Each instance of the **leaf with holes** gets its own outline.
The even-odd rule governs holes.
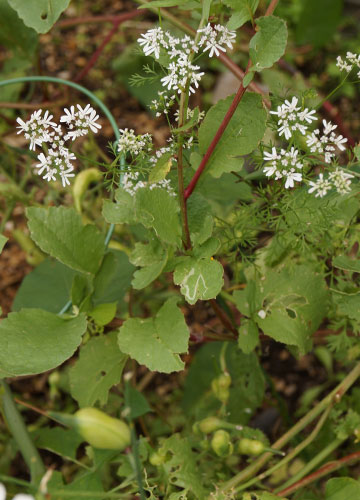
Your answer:
[[[113,331],[106,335],[90,339],[80,350],[79,358],[75,364],[71,368],[69,372],[71,394],[78,402],[81,407],[94,406],[97,401],[102,405],[107,404],[109,389],[120,382],[123,369],[128,357],[120,351],[117,342],[117,332]]]
[[[16,11],[18,15],[23,21],[25,25],[32,28],[39,33],[44,33],[48,32],[64,10],[68,7],[70,0],[8,0],[11,7]]]

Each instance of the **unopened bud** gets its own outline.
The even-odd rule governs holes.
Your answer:
[[[233,450],[233,446],[230,440],[230,434],[222,429],[220,429],[215,432],[211,441],[211,446],[215,453],[220,457],[224,457],[232,454]]]

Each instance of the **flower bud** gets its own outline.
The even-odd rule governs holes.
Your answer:
[[[252,456],[257,456],[261,454],[265,450],[265,446],[263,442],[259,440],[254,440],[246,438],[243,438],[239,441],[238,446],[238,452],[241,454]]]
[[[93,447],[101,449],[110,449],[122,451],[128,446],[130,445],[131,440],[130,429],[126,423],[118,419],[109,416],[103,412],[95,408],[84,408],[77,411],[74,415],[74,426],[81,436]]]
[[[166,460],[166,456],[159,453],[160,452],[155,452],[150,455],[149,460],[150,464],[154,465],[155,466],[159,466],[163,464]]]
[[[229,388],[231,384],[231,378],[230,374],[226,373],[223,373],[218,377],[214,379],[211,383],[211,387],[214,394],[221,402],[225,403],[228,401],[230,393]]]
[[[230,440],[230,434],[226,431],[219,429],[214,434],[211,441],[211,446],[215,453],[220,457],[224,457],[232,454],[233,450],[233,446]]]

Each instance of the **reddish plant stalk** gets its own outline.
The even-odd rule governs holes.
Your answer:
[[[200,164],[195,173],[192,179],[186,189],[184,195],[186,200],[189,198],[193,191],[211,156],[222,136],[229,123],[237,108],[246,90],[241,81],[240,86],[225,116],[217,131],[206,152],[202,159]],[[251,63],[251,61],[249,60],[244,76],[247,74]]]
[[[113,27],[104,39],[100,46],[95,51],[86,65],[75,78],[73,82],[78,82],[82,80],[96,63],[101,54],[106,46],[111,40],[117,31],[121,23],[138,15],[139,15],[138,11],[132,11],[132,12],[125,14],[121,16],[117,16],[116,20],[113,21]]]
[[[291,494],[303,487],[338,469],[349,463],[359,461],[360,459],[360,452],[355,452],[337,460],[329,462],[316,471],[300,480],[287,488],[284,489],[277,493],[277,495],[283,497]]]
[[[271,0],[271,1],[266,11],[265,16],[267,16],[272,15],[277,5],[279,0]]]

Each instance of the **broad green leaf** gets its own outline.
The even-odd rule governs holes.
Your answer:
[[[105,219],[108,223],[119,224],[125,223],[130,224],[136,222],[135,213],[135,197],[131,195],[122,188],[118,188],[115,193],[115,197],[116,203],[109,200],[104,200],[102,214]]]
[[[15,10],[26,26],[32,28],[39,33],[44,33],[48,32],[64,10],[68,7],[70,0],[8,0],[11,7]]]
[[[315,47],[320,47],[324,45],[333,38],[337,27],[342,17],[343,0],[316,0],[316,3],[312,0],[304,0],[301,2],[302,8],[301,14],[296,27],[296,40],[298,44],[311,44]]]
[[[240,326],[238,330],[239,333],[238,338],[238,345],[242,351],[246,354],[251,353],[259,343],[259,333],[258,328],[256,324],[253,320],[249,320],[245,318],[243,318]]]
[[[360,273],[360,260],[354,260],[347,256],[339,256],[334,258],[332,262],[335,267],[343,270]]]
[[[214,221],[213,220],[211,207],[207,200],[198,192],[194,192],[187,202],[187,208],[188,222],[191,239],[193,245],[203,244],[212,234]]]
[[[214,255],[216,254],[220,247],[220,242],[218,238],[212,237],[199,246],[198,246],[193,249],[193,256],[197,259],[205,259],[210,258]]]
[[[252,38],[249,45],[250,51],[250,55],[254,71],[260,71],[265,68],[269,68],[282,57],[285,52],[287,40],[287,30],[285,21],[275,16],[266,16],[256,19],[256,23],[259,29],[259,30]]]
[[[0,0],[0,44],[18,52],[25,58],[31,58],[34,54],[37,46],[38,38],[36,32],[32,29],[27,27],[10,6],[7,0]]]
[[[114,318],[116,314],[117,304],[116,302],[110,303],[99,304],[92,309],[89,313],[89,316],[94,319],[97,325],[104,326],[111,322]]]
[[[249,318],[253,317],[261,308],[261,296],[258,285],[254,281],[250,281],[246,286],[244,290],[238,290],[234,292],[233,297],[235,301],[237,307],[242,314]]]
[[[17,311],[23,308],[40,308],[53,313],[58,313],[69,299],[71,291],[73,279],[77,272],[61,263],[50,258],[47,258],[42,262],[25,277],[21,284],[14,301],[12,308],[13,311]]]
[[[131,420],[133,420],[151,411],[151,409],[146,399],[142,393],[137,390],[128,382],[126,382],[126,399],[128,403],[128,408],[125,409],[126,416]],[[129,413],[126,413],[128,409]]]
[[[227,410],[230,421],[239,424],[246,424],[251,417],[252,412],[262,404],[265,386],[264,376],[255,353],[247,354],[242,353],[236,344],[226,343],[225,357],[227,369],[231,375],[232,383],[230,387],[230,395]],[[213,342],[202,346],[196,352],[189,369],[185,382],[183,405],[186,413],[199,419],[214,415],[221,406],[221,402],[217,400],[211,388],[211,381],[218,376],[220,368],[220,356],[224,346],[224,342]]]
[[[180,286],[180,290],[189,304],[195,304],[199,299],[204,300],[215,298],[221,290],[223,285],[223,267],[219,262],[210,258],[198,259],[191,257],[184,257],[181,261],[175,268],[174,277],[174,283]]]
[[[326,483],[326,487],[325,500],[350,500],[360,498],[360,481],[347,477],[340,478],[335,478],[331,479]]]
[[[80,215],[76,213],[74,209],[62,207],[38,208],[30,207],[25,211],[28,218],[28,225],[32,238],[39,247],[45,252],[58,259],[59,261],[75,270],[85,273],[95,274],[99,268],[105,250],[104,239],[103,235],[92,225],[83,226]]]
[[[226,172],[237,171],[241,169],[243,165],[243,159],[237,157],[251,153],[257,146],[264,134],[266,126],[267,113],[263,106],[261,96],[257,94],[246,92],[241,101],[211,156],[207,166],[207,171],[213,176],[217,178]],[[233,100],[233,96],[229,96],[228,98],[221,100],[210,109],[207,114],[199,129],[199,147],[201,155],[205,153],[214,137],[220,123],[221,123]]]
[[[10,313],[8,317],[0,322],[0,376],[17,376],[41,373],[59,366],[73,354],[80,343],[87,326],[85,315],[82,314],[74,318],[66,319],[40,309],[23,309],[19,312]]]
[[[127,356],[120,351],[117,344],[117,332],[113,331],[105,335],[98,337],[91,338],[80,350],[79,358],[74,365],[70,368],[69,373],[71,395],[76,399],[81,407],[94,406],[98,401],[100,405],[105,405],[108,399],[109,389],[120,382],[123,369],[127,360]]]
[[[78,432],[72,429],[66,429],[59,427],[55,427],[51,428],[47,427],[42,427],[44,428],[37,429],[31,433],[31,437],[37,448],[48,450],[64,458],[76,460],[76,452],[79,445],[83,442],[83,438],[78,433]]]
[[[340,295],[336,294],[334,298],[338,308],[338,312],[342,315],[348,316],[348,317],[360,321],[360,293],[352,295]]]
[[[285,344],[297,346],[301,352],[305,352],[309,349],[311,335],[318,327],[326,314],[328,305],[328,295],[323,278],[310,267],[300,265],[288,268],[283,268],[280,272],[274,271],[268,272],[264,279],[260,281],[261,309],[266,316],[263,320],[257,313],[253,318],[265,334]]]
[[[8,240],[8,238],[1,234],[0,235],[0,253],[1,253],[5,245]]]
[[[160,449],[163,454],[171,457],[166,463],[164,468],[167,475],[168,473],[168,483],[176,485],[186,491],[189,491],[193,493],[191,498],[204,499],[208,497],[207,492],[202,485],[202,481],[199,481],[197,461],[197,454],[192,450],[192,446],[189,440],[180,436],[179,434],[174,434],[164,441]],[[185,498],[184,496],[178,498]]]
[[[159,158],[150,172],[149,177],[149,183],[155,183],[165,179],[171,168],[172,164],[172,153],[165,153]]]
[[[130,263],[127,255],[121,251],[111,249],[106,253],[100,268],[95,277],[93,285],[94,285],[94,292],[92,298],[94,305],[106,303],[121,302],[131,285],[131,281],[135,267]]]
[[[246,22],[252,19],[255,12],[258,6],[259,0],[225,0],[224,3],[234,11],[227,25],[228,29],[235,30],[240,27]]]
[[[159,188],[152,189],[146,188],[144,189],[139,189],[136,194],[136,202],[135,207],[138,219],[145,227],[154,229],[158,238],[171,245],[179,246],[181,242],[181,227],[178,213],[179,209],[178,203],[175,197],[170,195],[166,190]]]
[[[130,260],[133,264],[142,267],[142,269],[138,270],[134,273],[134,277],[132,281],[132,284],[135,289],[143,289],[155,280],[161,273],[166,265],[168,256],[167,251],[159,242],[153,239],[148,244],[140,243],[141,242],[136,243],[134,250],[131,255]]]
[[[184,368],[184,364],[180,358],[179,354],[187,352],[188,346],[189,332],[182,313],[176,305],[177,298],[171,298],[164,304],[158,312],[155,318],[142,319],[138,318],[131,318],[126,321],[119,330],[118,339],[118,343],[121,351],[128,354],[139,363],[147,366],[150,370],[168,373],[175,371],[179,371]]]

